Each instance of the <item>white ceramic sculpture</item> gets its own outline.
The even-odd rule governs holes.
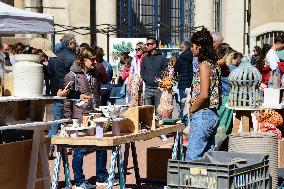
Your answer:
[[[14,96],[25,97],[38,97],[43,95],[43,66],[37,63],[41,60],[39,55],[21,54],[19,54],[19,55],[15,55],[15,57],[16,63],[12,66],[13,82],[13,94]]]
[[[100,106],[99,111],[103,111],[102,112],[106,118],[115,119],[115,118],[124,117],[124,114],[127,109],[127,106],[121,106],[113,105],[110,105],[106,106]]]

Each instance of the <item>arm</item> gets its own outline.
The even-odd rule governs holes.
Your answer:
[[[71,119],[73,114],[73,103],[70,99],[66,99],[64,100],[63,111],[63,117],[66,118]],[[68,82],[72,80],[72,79],[69,74],[67,74],[64,79],[65,86],[66,86]],[[69,97],[70,97],[71,93],[71,92],[66,96]]]
[[[144,81],[145,73],[144,74],[145,70],[145,57],[144,57],[141,64],[141,76],[143,81]]]
[[[210,76],[212,73],[212,71],[210,67],[207,63],[201,63],[200,68],[200,94],[197,98],[197,100],[193,103],[191,108],[189,110],[189,114],[193,113],[205,106],[208,101],[209,97],[210,80]]]

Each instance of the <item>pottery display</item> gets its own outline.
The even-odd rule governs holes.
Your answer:
[[[15,57],[16,63],[12,66],[13,84],[13,94],[14,96],[25,97],[38,97],[43,95],[43,66],[37,63],[41,60],[39,55],[21,54],[19,54],[19,55],[15,55]]]

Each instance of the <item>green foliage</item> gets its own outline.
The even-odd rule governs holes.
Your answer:
[[[133,43],[129,42],[126,44],[125,40],[124,42],[123,40],[121,44],[114,44],[113,47],[114,51],[111,53],[115,56],[117,56],[123,52],[132,52],[135,50],[132,48],[132,44]]]

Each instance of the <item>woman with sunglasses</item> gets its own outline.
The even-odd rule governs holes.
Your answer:
[[[129,105],[134,106],[142,105],[141,92],[142,94],[142,84],[141,71],[140,73],[141,68],[141,64],[144,56],[147,51],[146,49],[146,45],[142,42],[138,42],[136,45],[135,52],[136,50],[136,54],[131,63],[128,82],[128,91],[130,95],[130,101]]]
[[[95,59],[95,52],[92,48],[88,48],[84,49],[70,68],[70,72],[66,75],[64,80],[65,88],[70,88],[67,94],[67,98],[68,99],[64,100],[63,115],[64,118],[73,119],[78,119],[81,124],[83,115],[94,111],[94,108],[96,105],[93,99],[93,94],[97,94],[98,84],[97,79],[98,75],[98,71],[95,67],[96,62]],[[86,149],[85,148],[75,147],[73,156],[72,165],[74,175],[74,179],[76,188],[95,188],[85,180],[85,176],[83,173],[83,157],[85,153]],[[85,95],[85,100],[79,100],[82,95]],[[69,81],[73,81],[73,85],[68,85]]]
[[[192,50],[193,56],[198,57],[199,65],[199,69],[195,74],[193,78],[192,94],[192,98],[190,103],[190,107],[188,112],[190,120],[190,131],[188,141],[187,160],[193,160],[201,158],[204,154],[206,152],[214,147],[215,139],[215,135],[217,130],[219,119],[217,112],[219,106],[220,100],[220,70],[217,64],[217,58],[216,53],[213,47],[213,39],[210,33],[207,29],[203,28],[202,30],[194,33],[191,39],[192,45],[193,43]]]

